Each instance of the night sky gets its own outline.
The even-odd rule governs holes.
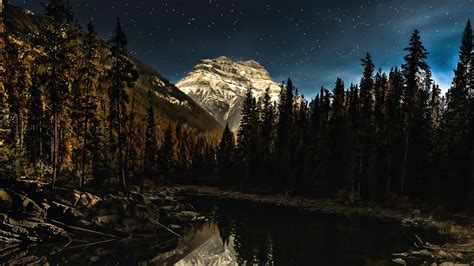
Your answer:
[[[370,51],[377,67],[387,70],[402,63],[411,32],[415,29],[421,30],[423,42],[430,53],[429,60],[435,80],[444,90],[449,87],[458,55],[461,35],[467,19],[473,18],[474,0],[401,0],[397,1],[369,0],[331,0],[327,1],[309,0],[159,0],[70,0],[77,17],[82,24],[92,19],[100,36],[109,40],[117,16],[121,17],[129,38],[129,48],[135,56],[152,66],[173,82],[177,82],[202,59],[224,55],[236,60],[257,60],[268,69],[274,80],[279,81],[291,77],[302,93],[312,97],[321,85],[332,87],[337,76],[343,78],[347,86],[352,82],[359,82],[361,73],[360,58]],[[12,4],[28,8],[36,12],[43,12],[40,0],[10,0]]]

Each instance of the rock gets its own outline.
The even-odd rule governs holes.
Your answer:
[[[126,201],[119,198],[108,198],[98,202],[94,208],[95,209],[97,214],[100,215],[122,215],[125,211],[128,204]]]
[[[439,258],[447,258],[448,256],[449,255],[445,252],[447,251],[441,250],[440,249],[437,255]]]
[[[97,224],[97,225],[106,226],[116,225],[119,224],[120,216],[118,215],[106,215],[104,216],[96,216],[93,220],[93,222]]]
[[[4,210],[9,209],[12,205],[12,199],[10,195],[4,189],[0,188],[0,209]]]
[[[178,208],[175,206],[163,206],[158,208],[161,210],[166,211],[174,211]]]
[[[175,224],[171,224],[169,225],[170,229],[177,230],[181,229],[182,227],[179,225]]]
[[[155,225],[151,223],[147,220],[143,219],[129,218],[127,218],[123,219],[123,226],[126,232],[149,232],[154,231],[155,228],[156,230],[156,225]]]
[[[421,215],[421,211],[418,209],[414,209],[412,212],[412,217],[419,217]]]
[[[407,265],[406,264],[405,260],[404,260],[400,258],[395,258],[397,259],[393,259],[392,261],[397,264],[403,265]]]
[[[184,216],[196,217],[200,214],[194,211],[181,211],[181,214],[186,215]]]

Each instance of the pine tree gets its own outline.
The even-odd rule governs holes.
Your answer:
[[[8,107],[7,105],[8,97],[5,86],[5,62],[4,58],[6,57],[4,46],[4,42],[6,35],[4,32],[3,17],[3,5],[0,8],[0,59],[1,57],[0,64],[0,173],[4,178],[8,173],[4,173],[4,169],[7,169],[8,162],[7,160],[7,156],[9,152],[6,146],[6,140],[8,133]]]
[[[361,59],[364,70],[360,85],[359,110],[360,114],[359,118],[360,120],[358,124],[359,126],[358,132],[359,158],[359,169],[355,184],[360,195],[366,199],[369,195],[369,171],[370,149],[373,143],[372,139],[374,127],[373,123],[374,115],[373,111],[374,85],[374,65],[372,61],[371,55],[367,52],[365,59]]]
[[[232,180],[226,180],[233,175],[234,168],[233,167],[234,156],[235,142],[233,133],[231,132],[227,123],[217,150],[217,160],[218,174],[223,182],[228,184],[232,182]]]
[[[50,0],[46,3],[42,3],[46,11],[46,15],[51,17],[55,23],[56,22],[70,24],[74,23],[74,17],[71,6],[67,0]]]
[[[328,181],[329,187],[329,191],[332,195],[342,188],[342,182],[345,175],[344,146],[345,134],[344,130],[345,122],[345,90],[343,81],[339,78],[337,78],[333,91],[332,112],[330,119],[330,123],[331,149],[328,170],[331,172],[327,175],[331,177]]]
[[[405,82],[405,89],[403,97],[403,103],[405,123],[405,137],[403,163],[402,167],[400,191],[403,196],[406,192],[406,186],[408,185],[410,189],[409,191],[412,195],[417,193],[420,183],[420,167],[418,163],[421,158],[417,155],[423,156],[422,151],[417,146],[421,141],[420,137],[424,134],[421,127],[422,123],[422,115],[421,90],[425,87],[419,77],[430,70],[426,62],[428,53],[422,43],[419,31],[415,30],[411,37],[409,47],[405,49],[408,53],[404,58],[405,62],[402,66]]]
[[[154,113],[154,109],[151,100],[151,89],[148,94],[148,101],[147,116],[146,133],[145,142],[144,165],[144,175],[149,178],[154,177],[157,173],[157,140],[155,124]]]
[[[92,164],[96,164],[99,162],[93,160],[93,154],[99,150],[100,150],[100,138],[98,135],[91,126],[91,120],[98,124],[98,107],[100,103],[99,98],[99,77],[103,74],[100,67],[99,40],[93,26],[92,21],[87,24],[88,31],[84,38],[83,45],[83,55],[81,59],[79,77],[80,83],[79,107],[81,111],[79,114],[79,122],[78,129],[82,132],[81,136],[82,146],[82,172],[80,180],[81,187],[85,184],[86,174],[86,165],[89,160]],[[97,166],[92,166],[93,170]]]
[[[282,88],[280,95],[280,100],[278,106],[278,118],[276,146],[276,151],[278,155],[278,169],[279,167],[277,185],[282,189],[288,189],[288,182],[291,178],[290,170],[292,158],[291,149],[291,133],[290,129],[293,125],[294,121],[294,113],[293,115],[295,98],[294,99],[295,89],[291,80],[292,79],[288,79],[286,86]]]
[[[160,152],[160,170],[163,174],[163,175],[169,179],[174,177],[175,171],[178,161],[178,154],[179,152],[178,147],[179,145],[175,129],[170,123],[168,127],[165,132],[163,143]]]
[[[126,163],[126,159],[125,148],[127,140],[126,124],[127,120],[126,113],[126,106],[129,98],[125,88],[133,88],[135,82],[138,78],[138,74],[133,65],[128,58],[127,43],[127,38],[123,30],[120,19],[117,19],[114,35],[110,41],[111,45],[111,49],[112,67],[109,72],[108,76],[112,84],[109,90],[110,112],[109,110],[110,142],[110,155],[117,154],[118,161],[116,174],[117,173],[123,189],[127,192]]]
[[[246,96],[242,105],[242,118],[240,122],[240,126],[237,135],[237,159],[241,167],[244,180],[241,181],[247,182],[252,176],[255,172],[253,172],[253,166],[255,162],[257,154],[256,155],[258,128],[258,113],[256,101],[253,96],[252,89],[249,88],[247,91]]]
[[[274,125],[275,121],[275,112],[273,104],[271,100],[271,97],[269,93],[269,88],[267,88],[263,97],[262,102],[262,106],[260,118],[261,124],[260,126],[261,130],[261,135],[263,158],[266,162],[270,159],[272,151],[273,137]]]
[[[66,25],[73,20],[72,12],[68,3],[60,0],[52,0],[45,4],[46,14],[52,18],[52,22],[41,35],[38,36],[37,41],[44,48],[38,61],[44,68],[49,70],[42,77],[45,86],[48,90],[49,103],[51,107],[52,125],[51,135],[52,155],[52,186],[54,187],[57,181],[62,163],[68,162],[70,154],[70,141],[69,122],[70,124],[68,103],[75,70],[75,36]]]
[[[4,87],[8,96],[7,100],[8,116],[8,126],[9,128],[5,144],[9,151],[9,159],[11,162],[9,166],[11,172],[18,176],[24,174],[25,164],[25,147],[24,143],[27,113],[28,91],[32,81],[31,74],[32,58],[29,45],[20,45],[16,39],[12,36],[7,36],[6,41],[6,66]]]
[[[386,74],[380,69],[375,75],[374,84],[374,127],[372,131],[373,136],[371,138],[373,142],[371,152],[371,161],[370,161],[372,172],[371,170],[369,175],[371,186],[371,197],[379,199],[383,197],[387,185],[384,183],[388,180],[385,177],[387,152],[388,154],[386,139],[385,120],[386,114],[384,106],[386,93],[387,93],[388,81]]]
[[[470,164],[473,163],[469,161],[470,155],[469,144],[471,136],[469,136],[470,106],[470,99],[472,97],[470,89],[472,74],[472,55],[473,43],[472,28],[469,20],[463,34],[459,58],[452,86],[448,93],[448,99],[447,108],[444,120],[444,134],[447,141],[446,145],[447,151],[447,165],[451,166],[447,172],[454,180],[450,183],[455,186],[451,189],[454,198],[455,194],[459,200],[462,201],[469,199],[469,193],[468,188],[470,187],[469,180]],[[462,189],[462,193],[458,192]]]
[[[403,166],[396,163],[401,161],[400,152],[400,148],[402,145],[401,137],[403,128],[402,113],[401,105],[404,88],[404,82],[403,75],[398,68],[395,68],[390,71],[388,84],[384,107],[385,111],[385,134],[387,149],[386,180],[386,192],[388,193],[393,192],[393,183],[400,184],[399,180],[394,180],[394,177],[398,177],[402,174],[398,170]]]

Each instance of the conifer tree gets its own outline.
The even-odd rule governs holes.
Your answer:
[[[453,196],[456,196],[461,201],[467,200],[469,196],[469,175],[471,162],[469,161],[470,157],[469,143],[472,137],[469,133],[469,125],[472,114],[470,114],[470,102],[472,99],[471,82],[473,69],[472,64],[473,39],[470,21],[468,21],[463,34],[462,39],[459,58],[456,70],[454,72],[454,79],[451,88],[448,93],[448,99],[447,108],[444,120],[444,135],[447,141],[446,145],[447,151],[446,163],[454,169],[446,171],[449,176],[453,179],[451,183]]]
[[[160,170],[164,176],[169,178],[173,178],[178,161],[178,152],[179,154],[178,145],[179,145],[175,129],[170,123],[168,127],[165,132],[163,143],[160,152]]]
[[[218,174],[221,179],[224,182],[228,184],[232,181],[227,179],[227,178],[232,176],[234,168],[233,167],[234,156],[235,142],[233,133],[231,132],[227,123],[217,150],[217,160]]]
[[[404,58],[405,62],[402,66],[405,82],[405,88],[403,98],[403,102],[405,125],[405,137],[404,150],[400,189],[402,196],[406,193],[407,184],[411,195],[415,194],[420,185],[420,165],[416,165],[420,157],[422,152],[416,144],[419,144],[424,133],[422,130],[422,111],[421,92],[424,87],[423,81],[419,78],[428,72],[429,68],[426,62],[428,53],[422,43],[419,31],[415,30],[411,37],[409,46],[405,49],[408,53]]]
[[[368,52],[365,58],[361,60],[364,68],[363,76],[362,76],[360,84],[359,110],[360,114],[359,119],[358,139],[359,149],[359,162],[358,173],[355,185],[361,197],[367,198],[369,193],[369,162],[371,153],[370,149],[373,142],[372,138],[373,136],[373,123],[374,115],[373,111],[374,85],[374,65],[371,56]]]
[[[343,81],[339,78],[337,78],[333,91],[332,112],[330,119],[331,150],[328,170],[331,172],[327,174],[330,176],[329,183],[329,191],[332,195],[342,188],[342,182],[345,175],[344,170],[345,166],[344,155],[344,146],[345,134],[344,130],[345,122],[345,90]]]
[[[112,84],[109,90],[110,112],[109,110],[110,142],[110,152],[112,155],[117,154],[117,166],[116,171],[124,191],[127,191],[126,158],[125,150],[127,141],[126,122],[127,122],[126,107],[129,99],[126,88],[133,89],[135,81],[138,79],[138,74],[133,65],[128,58],[127,43],[127,38],[122,27],[120,19],[117,19],[116,27],[112,39],[110,40],[111,46],[112,67],[109,72],[108,76]]]
[[[290,170],[292,157],[291,150],[291,133],[290,129],[293,125],[294,121],[294,107],[295,97],[294,99],[295,92],[295,88],[291,79],[288,79],[286,86],[282,88],[280,95],[280,100],[278,106],[278,117],[276,151],[278,155],[278,168],[279,166],[277,185],[284,189],[288,189],[288,181],[290,178]]]
[[[400,182],[398,180],[394,180],[395,177],[399,177],[402,173],[398,170],[403,166],[395,164],[401,161],[400,152],[402,144],[401,138],[403,129],[402,112],[401,108],[404,85],[403,75],[398,68],[395,68],[390,71],[388,84],[384,107],[385,111],[385,142],[387,146],[386,179],[385,183],[386,185],[386,193],[394,192],[392,184]]]
[[[37,41],[44,48],[38,61],[47,70],[42,77],[43,83],[47,89],[49,102],[51,107],[52,125],[51,136],[52,154],[51,158],[52,168],[52,186],[54,187],[58,179],[61,163],[68,162],[70,154],[70,138],[69,125],[70,121],[69,117],[70,111],[68,107],[68,102],[70,98],[70,92],[73,80],[75,67],[75,49],[74,42],[76,37],[67,26],[73,19],[72,11],[67,1],[57,0],[52,0],[45,4],[46,14],[52,18],[52,22],[41,35],[38,36]]]
[[[149,178],[154,177],[157,173],[157,167],[156,163],[157,157],[157,140],[155,124],[154,113],[154,109],[152,105],[151,98],[152,100],[151,89],[148,94],[148,101],[147,116],[146,133],[145,142],[144,165],[144,172],[145,176]]]
[[[275,112],[273,104],[271,100],[271,97],[269,93],[269,88],[267,88],[263,97],[262,102],[262,106],[260,118],[261,124],[260,126],[261,130],[261,137],[263,158],[266,162],[269,160],[272,152],[273,136],[274,127],[275,119]]]
[[[255,98],[253,96],[252,90],[250,87],[247,91],[246,96],[242,105],[242,117],[239,129],[237,135],[237,146],[236,155],[238,159],[240,165],[243,172],[242,173],[245,179],[244,181],[248,181],[248,180],[254,172],[252,172],[252,165],[255,161],[258,129],[258,114],[256,102]]]
[[[103,74],[100,65],[99,40],[93,26],[92,21],[87,24],[88,31],[84,38],[83,45],[83,52],[79,78],[81,86],[80,87],[80,94],[79,98],[81,111],[79,120],[82,124],[78,127],[82,133],[81,139],[82,143],[82,167],[80,182],[81,187],[85,184],[86,172],[86,166],[87,162],[94,164],[98,164],[98,161],[93,160],[93,154],[99,150],[100,150],[100,138],[98,135],[97,129],[92,128],[91,124],[99,123],[98,105],[100,105],[99,96],[99,80],[101,75]],[[92,170],[98,167],[93,165],[92,165]],[[91,123],[92,121],[96,123]]]

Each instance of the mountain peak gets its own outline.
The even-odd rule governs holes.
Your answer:
[[[232,60],[225,56],[221,56],[219,57],[212,60],[213,61],[232,61]]]
[[[214,59],[209,59],[203,60],[197,65],[180,81],[175,85],[180,89],[187,94],[207,111],[224,127],[227,122],[232,131],[236,131],[240,125],[241,115],[241,105],[245,97],[246,92],[249,88],[253,88],[253,94],[257,99],[264,95],[268,87],[273,101],[277,101],[281,90],[280,84],[272,80],[270,74],[261,64],[254,60],[235,62],[224,56]]]
[[[250,60],[246,61],[242,61],[238,62],[240,64],[246,66],[255,68],[260,69],[265,69],[260,63],[254,60]]]

